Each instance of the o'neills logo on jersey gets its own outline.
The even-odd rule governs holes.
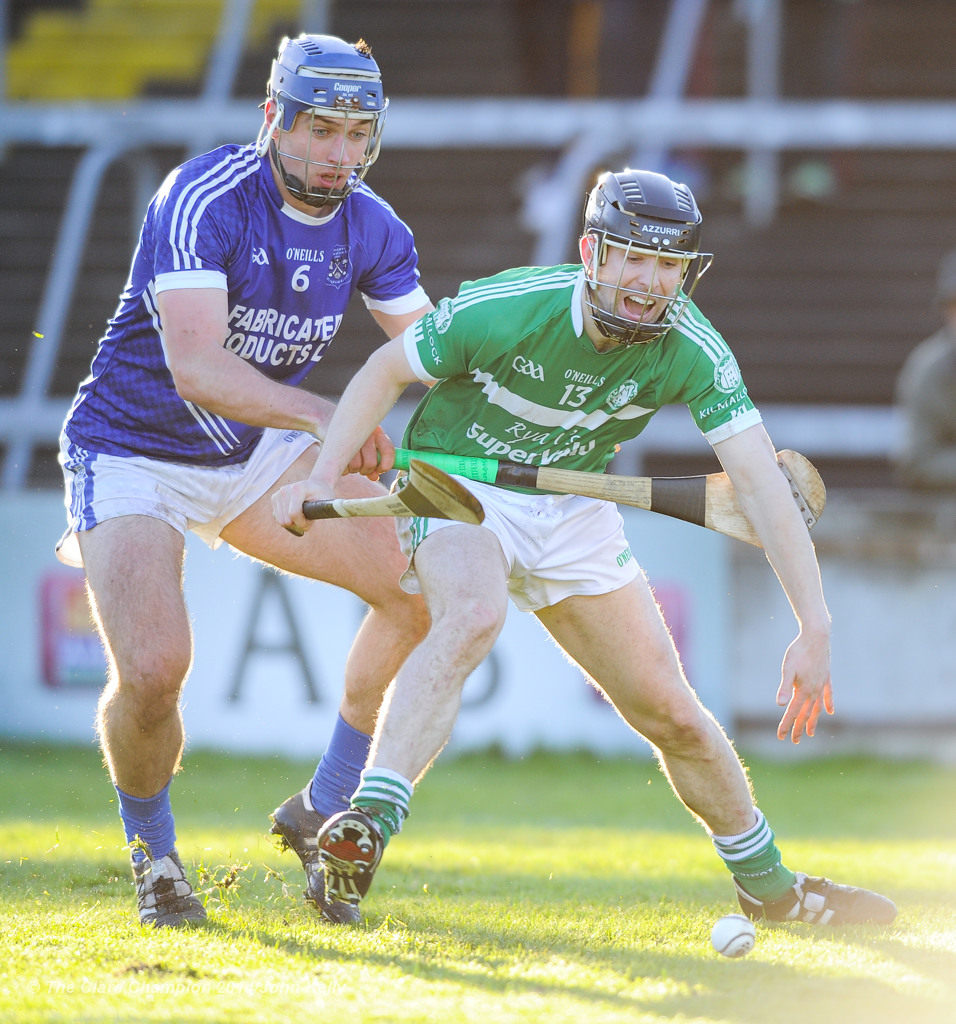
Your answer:
[[[610,392],[606,400],[606,404],[610,410],[616,411],[632,402],[639,392],[640,386],[634,379],[629,379]]]
[[[325,256],[324,250],[309,248],[303,248],[289,247],[286,251],[286,259],[300,263],[319,263],[323,261]]]
[[[564,379],[582,385],[589,385],[593,387],[600,387],[604,385],[606,381],[605,376],[598,376],[571,369],[567,369],[564,374]]]

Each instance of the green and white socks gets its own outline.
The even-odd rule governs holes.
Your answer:
[[[381,828],[385,845],[387,845],[391,837],[399,832],[409,812],[409,804],[415,785],[398,773],[385,768],[373,767],[362,769],[359,785],[351,799],[351,806],[366,812]]]
[[[712,842],[721,858],[746,892],[762,901],[772,901],[781,898],[796,882],[796,874],[784,865],[774,835],[761,811],[754,807],[756,823],[745,832],[731,836],[711,835]],[[351,806],[366,812],[380,827],[385,845],[399,831],[408,815],[414,784],[397,772],[382,767],[369,767],[361,772],[359,785],[351,799]]]
[[[755,808],[756,823],[748,830],[738,835],[722,837],[711,833],[711,838],[719,855],[745,891],[761,901],[773,901],[782,897],[796,882],[796,874],[783,865],[780,852],[775,843],[775,837],[762,812]]]

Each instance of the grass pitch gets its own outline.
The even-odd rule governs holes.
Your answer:
[[[366,926],[347,930],[323,924],[301,899],[303,877],[293,854],[279,855],[266,835],[268,811],[311,776],[312,763],[190,754],[174,787],[180,853],[204,894],[212,923],[198,930],[152,932],[139,928],[113,791],[93,749],[0,745],[0,1020],[15,1022],[171,1021],[210,1022],[337,1020],[348,1022],[534,1022],[590,1024],[681,1022],[953,1024],[956,1019],[956,768],[857,760],[751,765],[756,788],[790,866],[881,890],[897,901],[901,915],[891,928],[812,929],[805,926],[758,926],[757,948],[744,960],[724,960],[709,947],[709,930],[716,917],[735,910],[729,877],[701,831],[678,804],[651,762],[542,755],[510,763],[492,755],[439,762],[416,793],[407,829],[391,843],[364,906]]]

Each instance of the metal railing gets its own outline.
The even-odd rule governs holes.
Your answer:
[[[605,138],[638,154],[664,153],[678,147],[737,149],[752,161],[744,214],[759,223],[773,216],[776,203],[776,163],[785,150],[915,149],[956,150],[956,101],[792,101],[779,98],[775,86],[780,0],[742,0],[751,40],[750,97],[735,99],[686,99],[663,87],[644,99],[428,98],[392,97],[386,134],[389,147],[427,149],[535,147],[562,153],[566,174],[537,189],[535,203],[525,214],[536,235],[535,260],[546,264],[566,257],[567,230],[574,230],[583,192],[580,175],[585,153],[593,165],[606,151]],[[213,59],[219,70],[207,77],[207,92],[198,100],[143,100],[132,103],[0,103],[0,149],[15,144],[88,147],[71,186],[35,326],[35,337],[18,397],[0,399],[0,438],[7,446],[0,488],[15,489],[25,485],[34,444],[55,439],[69,403],[48,397],[48,389],[85,242],[87,226],[104,172],[114,160],[148,146],[210,147],[221,142],[255,139],[261,116],[254,102],[230,100],[221,89],[241,50],[241,25],[253,0],[232,0]],[[892,409],[862,411],[881,446],[892,444],[895,429]],[[328,3],[305,0],[303,22],[318,28],[328,13]],[[673,0],[673,9],[701,13],[706,0]],[[141,192],[148,191],[142,162],[128,161]],[[840,411],[843,436],[853,436],[853,410]],[[820,417],[814,411],[803,418],[808,430]],[[789,406],[788,422],[795,425],[802,417]],[[696,37],[690,32],[684,39],[684,56]],[[839,439],[831,432],[825,440],[830,449]]]
[[[0,476],[0,490],[22,489],[28,477],[35,443],[57,437],[68,406],[47,397],[94,210],[105,174],[117,159],[157,141],[149,136],[152,119],[145,110],[141,124],[147,136],[119,124],[93,131],[83,142],[88,148],[76,167],[67,197],[43,291],[19,397],[0,403],[0,436],[8,445]],[[178,133],[175,141],[196,154],[223,140],[218,128],[221,109],[229,103],[243,51],[255,0],[225,0],[211,58],[199,98],[188,101],[198,116],[189,119],[185,135]],[[24,104],[11,105],[0,99],[0,153],[8,145],[33,141],[45,145],[77,145],[77,136],[53,141],[47,129],[50,108]],[[302,0],[300,22],[307,31],[327,32],[330,0]],[[145,161],[133,159],[126,161],[134,179],[134,196],[150,196],[157,185],[154,170]],[[0,60],[6,52],[7,0],[0,0]],[[31,139],[18,114],[34,120],[42,138]],[[89,110],[72,113],[68,104],[63,108],[68,117],[89,125]],[[0,97],[6,96],[5,65],[0,64]]]

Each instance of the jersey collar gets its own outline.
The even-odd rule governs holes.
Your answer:
[[[584,331],[583,300],[583,291],[585,284],[585,269],[582,267],[575,282],[571,298],[571,309],[572,325],[577,337],[581,338]]]
[[[337,216],[340,211],[343,204],[341,203],[336,206],[330,214],[324,217],[315,217],[298,210],[284,201],[281,207],[281,212],[291,219],[303,224],[317,226],[327,224]]]
[[[295,221],[306,225],[319,226],[327,224],[338,215],[344,203],[339,203],[329,215],[317,218],[296,209],[287,203],[283,198],[275,182],[268,154],[260,158],[261,162],[262,174],[268,194],[272,202],[280,211],[284,215]]]

